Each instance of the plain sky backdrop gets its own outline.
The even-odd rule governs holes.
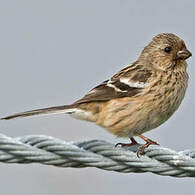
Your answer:
[[[179,1],[175,0],[152,0],[148,1],[142,0],[48,0],[14,0],[6,1],[0,0],[0,87],[1,91],[0,112],[1,117],[13,113],[37,108],[71,103],[82,96],[92,88],[108,78],[128,64],[136,60],[144,46],[157,34],[163,32],[172,32],[184,39],[189,50],[195,55],[195,5],[194,0]],[[94,168],[76,169],[68,168],[64,169],[36,164],[22,165],[13,164],[9,165],[0,163],[0,195],[33,195],[37,194],[44,195],[68,195],[81,194],[106,195],[147,194],[154,195],[175,194],[179,195],[188,194],[194,194],[195,178],[175,178],[158,176],[150,173],[134,174],[129,173],[125,174],[105,171]],[[116,143],[121,141],[98,126],[82,121],[76,120],[64,115],[55,115],[40,117],[28,118],[9,121],[0,121],[0,133],[13,137],[34,134],[45,134],[69,141],[92,139],[101,139]],[[188,61],[188,70],[190,78],[187,94],[179,109],[170,120],[155,130],[144,134],[164,146],[177,150],[191,149],[195,148],[195,130],[194,126],[195,106],[195,76],[195,60],[193,56]],[[121,140],[124,142],[129,140]]]

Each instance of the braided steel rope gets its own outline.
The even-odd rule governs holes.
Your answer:
[[[12,138],[6,136],[0,133],[0,162],[7,163],[19,163],[23,164],[32,163],[38,163],[46,165],[51,165],[59,167],[73,167],[77,168],[86,167],[95,167],[106,170],[126,173],[133,172],[139,173],[146,172],[151,172],[156,174],[177,177],[195,177],[195,150],[187,150],[179,152],[159,146],[151,146],[143,151],[146,153],[138,158],[136,152],[138,146],[127,147],[127,148],[114,147],[114,145],[105,141],[97,140],[74,142],[67,142],[49,136],[41,135],[31,135],[22,137]]]

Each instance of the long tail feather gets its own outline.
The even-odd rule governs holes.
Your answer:
[[[71,113],[71,109],[74,108],[72,105],[65,105],[63,106],[59,106],[46,108],[33,110],[24,112],[18,113],[8,116],[1,118],[0,119],[2,120],[6,120],[22,117],[26,117],[35,115],[39,115],[54,114],[67,113]]]

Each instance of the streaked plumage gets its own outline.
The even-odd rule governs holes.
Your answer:
[[[47,114],[66,113],[76,118],[93,122],[103,127],[117,136],[122,137],[128,137],[139,136],[143,139],[141,134],[157,127],[166,121],[178,108],[185,95],[188,79],[188,75],[186,71],[187,63],[184,61],[191,56],[191,53],[187,50],[183,40],[171,33],[162,33],[153,38],[151,42],[144,48],[138,60],[131,65],[123,69],[108,80],[105,81],[93,89],[82,98],[71,105],[60,106],[25,112],[2,118],[3,119],[9,119],[40,114]],[[148,141],[146,146],[153,143]]]

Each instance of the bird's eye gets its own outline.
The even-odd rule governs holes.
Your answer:
[[[171,47],[165,47],[164,50],[166,53],[170,53],[172,49]]]

